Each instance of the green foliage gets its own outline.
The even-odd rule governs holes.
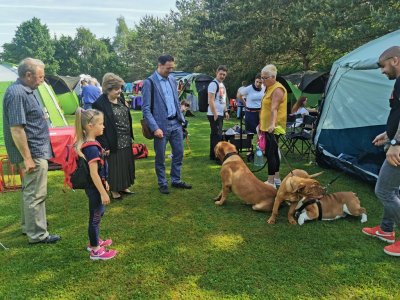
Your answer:
[[[281,207],[276,225],[269,225],[265,222],[269,214],[252,211],[251,207],[244,204],[232,193],[223,207],[215,206],[213,199],[220,191],[220,167],[208,160],[209,124],[204,113],[196,113],[196,117],[190,119],[189,129],[191,152],[186,146],[181,178],[194,185],[192,190],[171,189],[171,195],[161,195],[157,189],[152,141],[146,140],[140,134],[141,111],[132,112],[136,142],[145,142],[150,150],[149,158],[136,161],[136,179],[132,189],[137,194],[109,204],[101,223],[100,237],[113,239],[112,249],[119,251],[116,258],[106,262],[90,261],[86,249],[87,239],[88,201],[84,191],[63,191],[63,173],[59,171],[49,172],[48,196],[46,203],[50,232],[60,234],[63,240],[53,245],[28,245],[26,236],[20,232],[20,191],[0,194],[0,240],[9,250],[0,249],[0,299],[398,299],[399,258],[390,257],[383,252],[384,242],[361,234],[362,226],[373,226],[379,223],[383,207],[374,195],[373,187],[345,175],[341,176],[331,187],[330,191],[355,191],[368,213],[368,223],[362,225],[359,218],[353,217],[332,221],[313,221],[300,226],[290,225],[287,221],[288,207]],[[311,173],[321,171],[319,167],[307,165],[308,160],[293,154],[288,158],[293,167],[305,169]],[[338,175],[335,170],[326,170],[318,179],[325,185]],[[289,174],[288,164],[281,162],[281,174]],[[268,173],[264,170],[255,175],[265,181]],[[234,120],[226,123],[225,128],[234,125]],[[166,166],[169,171],[170,159],[166,158]],[[68,116],[69,124],[73,124],[73,116]]]
[[[58,63],[54,58],[55,49],[47,26],[42,24],[38,18],[33,18],[32,20],[24,22],[18,27],[14,38],[11,43],[7,43],[3,45],[4,50],[2,54],[2,60],[17,63],[27,57],[31,57],[41,59],[46,65],[46,72],[52,74],[57,72],[59,68]]]
[[[306,0],[246,0],[177,0],[175,10],[160,18],[149,16],[143,17],[138,24],[127,24],[123,17],[118,18],[115,37],[106,39],[97,39],[89,29],[79,28],[75,37],[62,37],[50,40],[47,27],[36,18],[21,24],[12,43],[4,45],[3,59],[15,63],[27,56],[35,56],[43,59],[48,66],[47,73],[55,70],[64,75],[76,75],[82,73],[88,73],[100,78],[106,72],[111,71],[130,81],[145,78],[155,70],[158,56],[163,53],[170,53],[175,57],[176,69],[194,72],[202,72],[213,75],[217,66],[225,63],[229,69],[226,83],[229,94],[233,97],[242,80],[252,80],[265,64],[270,63],[276,64],[281,75],[309,69],[314,70],[328,71],[335,60],[357,47],[369,41],[399,28],[400,24],[400,3],[395,0]]]

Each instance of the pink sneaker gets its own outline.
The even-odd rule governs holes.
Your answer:
[[[102,247],[107,247],[111,245],[112,244],[112,240],[110,239],[105,240],[99,239],[99,246]],[[87,248],[88,251],[92,251],[92,246],[91,248],[90,243],[88,243]]]
[[[92,250],[90,253],[90,259],[93,260],[105,260],[112,259],[116,254],[117,253],[116,250],[107,250],[103,247],[100,248],[100,249],[96,251]]]
[[[400,240],[399,240],[391,245],[389,245],[384,247],[384,252],[389,255],[394,256],[400,256]]]
[[[389,243],[394,243],[395,241],[395,233],[394,231],[390,232],[386,232],[382,231],[379,225],[372,228],[370,227],[366,227],[362,229],[362,232],[367,235],[372,236]]]

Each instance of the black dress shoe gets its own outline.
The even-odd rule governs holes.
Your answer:
[[[44,243],[48,244],[51,243],[55,243],[61,239],[61,237],[59,235],[55,235],[49,234],[46,238],[40,241],[36,242],[29,242],[32,244]]]
[[[191,185],[186,183],[182,181],[179,182],[170,184],[172,185],[172,186],[176,188],[187,189],[191,189],[192,187]]]
[[[159,189],[160,193],[165,194],[169,194],[170,192],[168,188],[168,186],[160,186]]]

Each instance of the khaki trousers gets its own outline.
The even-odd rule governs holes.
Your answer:
[[[47,180],[48,164],[47,160],[38,158],[39,159],[33,159],[36,165],[35,170],[29,173],[25,172],[24,163],[19,164],[23,171],[21,212],[22,214],[21,222],[22,228],[22,232],[26,234],[30,243],[38,242],[44,239],[48,236],[46,214],[45,201],[47,194]]]

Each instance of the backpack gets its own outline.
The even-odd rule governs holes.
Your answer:
[[[69,145],[67,148],[67,155],[65,164],[61,165],[64,172],[64,188],[66,184],[72,189],[83,189],[88,188],[94,186],[91,178],[88,164],[85,158],[78,156],[74,149],[73,145]],[[91,146],[96,145],[101,151],[101,145],[95,141],[87,142],[83,144],[81,149]]]
[[[215,91],[215,98],[217,94],[218,94],[219,88],[219,83],[215,80],[210,81],[213,82],[217,85],[216,93]]]
[[[133,154],[135,160],[138,159],[147,158],[148,156],[148,150],[146,145],[144,144],[132,144],[132,148]]]

